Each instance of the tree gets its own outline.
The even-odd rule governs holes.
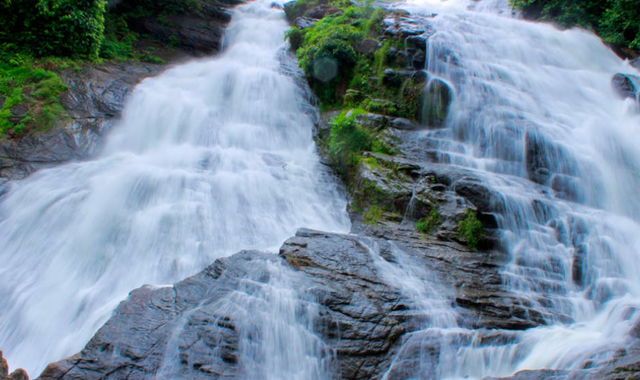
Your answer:
[[[3,27],[0,31],[0,42],[13,45],[35,56],[63,56],[96,58],[103,38],[104,24],[105,0],[0,0],[0,23]]]

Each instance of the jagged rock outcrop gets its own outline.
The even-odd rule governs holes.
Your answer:
[[[217,261],[202,272],[171,287],[156,288],[148,286],[135,290],[116,310],[113,317],[100,329],[82,352],[66,360],[51,364],[39,379],[149,379],[170,368],[173,372],[162,375],[193,379],[236,379],[246,375],[246,353],[242,348],[244,313],[254,312],[236,300],[233,304],[243,310],[225,308],[225,300],[238,292],[246,292],[252,297],[262,297],[258,285],[269,283],[274,275],[269,266],[280,265],[297,274],[289,275],[290,287],[298,290],[298,299],[318,304],[313,330],[332,351],[341,379],[380,379],[411,332],[419,330],[430,315],[416,308],[410,296],[384,276],[379,263],[397,263],[396,249],[400,249],[414,262],[437,278],[423,279],[455,290],[450,306],[460,309],[459,323],[466,327],[517,329],[533,325],[532,318],[520,319],[526,313],[521,302],[503,289],[497,269],[504,258],[498,254],[473,252],[458,244],[425,239],[411,228],[394,225],[382,225],[375,228],[361,225],[361,234],[367,230],[376,238],[301,230],[284,244],[277,255],[248,251]],[[247,282],[256,282],[257,289],[246,287]]]
[[[6,359],[3,356],[3,351],[0,350],[0,380],[29,380],[29,377],[27,373],[23,368],[19,368],[10,373],[9,372],[9,366]]]

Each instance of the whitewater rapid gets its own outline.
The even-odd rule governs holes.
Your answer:
[[[12,183],[0,202],[0,298],[3,302],[0,317],[0,344],[13,368],[23,367],[36,376],[47,364],[79,351],[131,290],[144,284],[171,284],[201,270],[216,259],[243,249],[275,250],[300,227],[340,232],[349,231],[346,201],[335,180],[319,162],[312,137],[313,118],[292,77],[285,75],[279,59],[284,53],[284,32],[288,26],[281,10],[270,7],[272,2],[259,1],[236,8],[225,37],[228,48],[218,57],[176,67],[139,85],[128,100],[120,124],[114,128],[99,158],[43,170],[26,179]]]

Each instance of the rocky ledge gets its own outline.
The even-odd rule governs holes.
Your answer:
[[[473,252],[458,243],[427,240],[413,230],[396,225],[386,225],[371,231],[378,237],[366,237],[301,230],[284,244],[277,255],[248,251],[217,261],[200,273],[171,287],[154,288],[148,286],[135,290],[79,354],[49,366],[39,379],[151,379],[172,365],[172,377],[195,379],[236,379],[247,375],[245,352],[242,347],[246,326],[246,313],[257,313],[250,304],[234,303],[244,311],[225,307],[225,301],[237,293],[248,293],[253,297],[265,297],[259,291],[247,286],[248,281],[260,288],[270,283],[275,275],[269,266],[278,265],[291,272],[289,288],[298,290],[297,302],[313,303],[317,311],[312,328],[329,350],[341,379],[379,379],[389,368],[405,341],[439,311],[417,307],[412,296],[385,275],[384,266],[410,262],[425,270],[415,275],[435,285],[441,281],[445,288],[455,289],[455,294],[441,299],[444,308],[457,311],[457,324],[470,328],[519,329],[531,325],[521,301],[504,291],[497,271],[501,258],[497,254]],[[403,379],[402,374],[421,364],[415,358],[394,364],[394,374],[388,379]],[[438,340],[433,338],[433,354],[437,356]]]

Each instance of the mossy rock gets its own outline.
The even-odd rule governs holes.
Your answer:
[[[423,94],[423,99],[420,119],[423,124],[431,128],[440,128],[444,126],[451,104],[453,97],[453,91],[447,83],[437,78],[435,78],[430,80]]]

